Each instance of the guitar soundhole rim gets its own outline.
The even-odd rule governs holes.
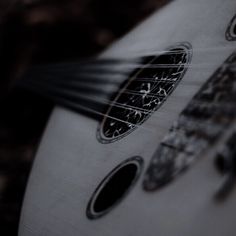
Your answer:
[[[95,219],[101,217],[109,212],[122,201],[127,194],[128,194],[139,178],[142,171],[144,162],[142,158],[138,156],[136,156],[126,160],[113,169],[101,182],[96,189],[92,195],[91,199],[90,199],[86,210],[86,214],[89,219]]]
[[[111,104],[107,112],[97,130],[97,138],[102,144],[111,143],[120,139],[126,136],[135,130],[139,126],[143,124],[154,112],[158,110],[168,97],[175,89],[187,70],[189,64],[190,64],[192,56],[192,47],[190,43],[186,42],[171,47],[156,56],[143,57],[144,62],[141,69],[137,69],[133,75],[121,87]]]
[[[236,39],[236,13],[230,22],[228,26],[226,31],[225,36],[228,41],[235,41]]]

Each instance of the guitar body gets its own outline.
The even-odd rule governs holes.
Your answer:
[[[234,127],[234,123],[209,147],[204,149],[190,168],[165,186],[153,191],[146,191],[144,180],[153,157],[163,139],[168,133],[173,124],[194,96],[217,70],[232,54],[236,45],[235,41],[226,39],[225,35],[227,28],[235,13],[236,5],[235,0],[201,0],[197,1],[181,0],[176,0],[152,16],[102,54],[100,58],[123,58],[138,55],[157,55],[161,52],[180,45],[188,45],[187,52],[191,53],[188,66],[177,86],[158,109],[154,112],[138,127],[120,138],[104,142],[100,140],[98,133],[103,121],[89,118],[83,115],[57,106],[52,113],[40,145],[33,165],[26,192],[21,217],[19,232],[19,236],[38,235],[66,236],[83,235],[98,235],[103,236],[114,235],[127,235],[196,236],[200,235],[229,236],[235,234],[236,200],[236,191],[232,191],[227,198],[219,202],[214,197],[223,182],[223,178],[216,169],[214,163],[215,154],[227,138]],[[94,208],[94,197],[98,196],[100,190],[109,180],[109,173],[118,173],[120,166],[133,160],[139,167],[131,188],[119,200],[100,211]],[[121,178],[120,182],[113,183],[111,192],[123,184],[127,178]],[[106,198],[110,197],[109,193]]]

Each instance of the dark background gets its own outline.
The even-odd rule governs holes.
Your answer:
[[[16,235],[23,196],[29,172],[38,143],[52,108],[53,104],[35,95],[15,89],[13,84],[31,65],[64,61],[71,61],[95,56],[115,40],[123,35],[152,12],[166,4],[169,0],[0,0],[0,58],[1,62],[0,79],[0,168],[0,235]]]

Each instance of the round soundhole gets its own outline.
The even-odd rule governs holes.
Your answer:
[[[226,34],[226,39],[229,41],[235,41],[236,39],[236,15],[235,15],[230,22],[227,28],[226,32],[225,36]]]
[[[142,169],[143,161],[141,157],[133,157],[123,162],[110,172],[103,180],[99,185],[93,194],[88,204],[86,214],[89,219],[94,219],[102,216],[106,214],[124,198],[137,181]]]
[[[143,62],[140,67],[124,84],[120,89],[111,104],[98,129],[97,136],[99,141],[103,143],[109,143],[120,139],[127,135],[138,127],[151,116],[151,114],[159,108],[176,87],[179,82],[183,77],[190,62],[191,58],[191,45],[186,43],[182,44],[179,44],[164,51],[159,56],[151,56],[143,58]]]

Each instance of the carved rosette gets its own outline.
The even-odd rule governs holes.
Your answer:
[[[179,44],[168,49],[163,53],[157,56],[153,56],[145,58],[145,62],[127,81],[120,89],[111,104],[100,125],[99,126],[97,134],[98,140],[103,143],[108,143],[113,142],[122,138],[130,133],[134,130],[150,117],[152,113],[156,111],[173,91],[179,82],[183,77],[187,69],[191,59],[192,53],[192,49],[190,43],[182,43],[184,44]]]

